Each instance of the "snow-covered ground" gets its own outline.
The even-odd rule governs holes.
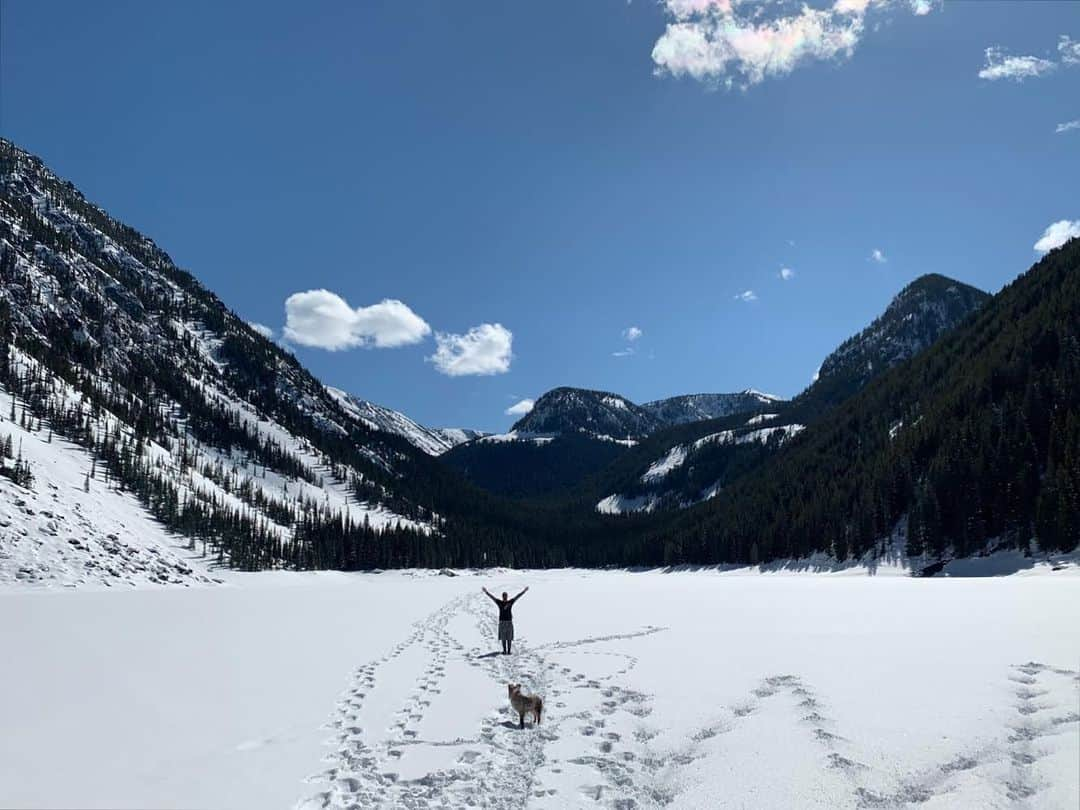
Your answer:
[[[830,574],[739,572],[465,572],[451,578],[430,572],[220,574],[226,583],[178,588],[43,590],[10,585],[0,591],[0,807],[524,807],[941,808],[1076,808],[1080,799],[1080,582],[1075,564],[1058,571],[1040,563],[1012,577],[912,579],[897,568],[847,569]],[[479,588],[514,591],[527,584],[531,590],[514,608],[519,639],[511,657],[496,654],[494,609]],[[505,700],[509,680],[544,696],[547,708],[542,725],[519,730]]]

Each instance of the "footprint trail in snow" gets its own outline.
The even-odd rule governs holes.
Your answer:
[[[303,808],[399,807],[484,808],[560,807],[589,797],[600,799],[623,797],[625,807],[650,806],[648,789],[638,784],[637,754],[621,747],[622,734],[606,729],[615,714],[632,721],[649,714],[648,697],[614,682],[631,671],[637,660],[627,653],[586,648],[659,632],[663,628],[649,627],[628,633],[533,647],[517,641],[512,657],[493,653],[499,647],[488,605],[477,594],[455,598],[415,625],[411,633],[382,658],[358,667],[331,723],[334,751],[327,759],[329,767],[310,779],[321,789],[298,805]],[[521,682],[527,691],[545,697],[543,723],[520,730],[507,704],[506,683]],[[567,768],[581,773],[579,796],[565,797],[552,785]],[[588,656],[605,664],[604,672],[591,675],[562,664],[562,655],[576,659]],[[593,754],[582,756],[580,737],[588,737]],[[570,737],[565,758],[559,754],[565,737]],[[388,715],[388,702],[399,708]]]
[[[1080,674],[1031,661],[1011,668],[1006,688],[1015,700],[1015,718],[1007,722],[999,739],[974,741],[934,765],[909,773],[894,771],[849,737],[830,713],[827,701],[797,674],[772,674],[675,745],[659,746],[662,729],[651,723],[652,697],[632,688],[628,679],[639,661],[626,643],[665,630],[651,626],[617,634],[532,646],[518,640],[513,656],[500,655],[490,608],[478,593],[455,598],[415,625],[410,634],[382,657],[358,667],[329,727],[334,735],[326,769],[309,780],[318,790],[298,805],[302,810],[352,808],[549,808],[595,806],[625,809],[677,806],[691,768],[705,758],[737,754],[737,735],[783,724],[818,770],[841,788],[853,808],[946,807],[984,797],[1001,807],[1038,808],[1050,782],[1040,771],[1048,737],[1077,732]],[[525,690],[545,697],[543,723],[519,731],[505,694],[508,682],[522,682]]]

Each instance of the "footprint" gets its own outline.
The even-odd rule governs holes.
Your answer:
[[[752,704],[748,703],[741,703],[732,707],[733,714],[737,717],[745,717],[753,713],[756,707]]]

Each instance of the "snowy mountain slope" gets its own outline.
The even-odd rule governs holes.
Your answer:
[[[147,584],[205,584],[213,581],[204,562],[186,547],[189,539],[167,532],[160,523],[151,518],[133,493],[122,490],[106,479],[104,467],[91,478],[84,450],[47,430],[26,429],[9,418],[13,398],[0,390],[0,443],[10,439],[16,458],[25,461],[34,479],[28,486],[20,486],[7,477],[0,476],[0,584],[133,586]]]
[[[292,357],[257,333],[146,238],[109,217],[35,158],[6,141],[0,141],[0,386],[26,409],[32,422],[80,447],[85,469],[106,470],[172,531],[206,540],[231,565],[326,565],[327,526],[357,537],[367,532],[430,531],[437,517],[411,499],[410,483],[399,471],[417,463],[418,452],[401,439],[375,429],[346,409]]]
[[[672,445],[648,465],[628,491],[605,496],[596,505],[596,511],[605,514],[620,514],[637,511],[652,512],[662,508],[686,508],[710,499],[719,494],[730,472],[727,466],[742,447],[751,446],[756,457],[773,452],[804,429],[804,424],[792,423],[759,427],[763,420],[756,415],[745,422],[745,426],[708,433],[691,441]]]
[[[437,456],[464,442],[487,435],[480,431],[450,428],[445,429],[429,428],[422,426],[401,412],[355,397],[340,389],[327,386],[327,390],[347,413],[373,429],[401,436],[411,444],[429,455]]]
[[[452,448],[470,441],[489,435],[487,432],[473,429],[463,428],[433,428],[432,430],[446,441]]]

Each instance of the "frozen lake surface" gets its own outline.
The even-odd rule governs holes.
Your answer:
[[[1080,577],[1043,568],[1011,577],[924,580],[851,571],[833,574],[628,573],[583,571],[342,574],[226,574],[220,587],[33,590],[10,585],[0,592],[0,719],[0,805],[7,807],[332,808],[360,807],[885,808],[1074,808],[1080,805]],[[531,591],[514,607],[518,638],[510,657],[497,654],[495,610],[479,589],[516,591],[527,584]],[[518,731],[505,694],[510,680],[544,696],[547,710],[542,725]]]

